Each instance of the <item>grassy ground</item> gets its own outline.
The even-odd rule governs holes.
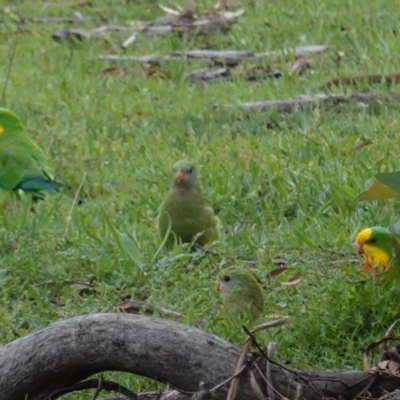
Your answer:
[[[262,279],[273,267],[273,258],[284,258],[293,269],[283,280],[297,274],[303,279],[291,288],[267,281],[268,314],[290,315],[290,326],[260,334],[260,341],[278,340],[280,356],[290,359],[294,366],[324,368],[361,368],[362,352],[367,344],[382,337],[387,327],[399,316],[399,291],[360,274],[361,259],[352,252],[352,242],[358,229],[376,224],[387,226],[397,220],[398,203],[357,203],[356,196],[368,186],[375,172],[399,169],[397,148],[399,117],[397,104],[307,110],[290,114],[267,113],[245,114],[237,109],[213,108],[213,104],[286,98],[321,92],[320,85],[336,76],[397,72],[400,59],[400,43],[397,36],[400,10],[395,1],[239,1],[246,13],[230,32],[180,38],[176,36],[142,37],[126,50],[125,54],[167,53],[176,50],[203,48],[261,51],[329,43],[331,52],[309,58],[314,71],[303,79],[286,74],[293,60],[292,56],[271,58],[262,63],[285,71],[283,78],[252,83],[236,78],[207,85],[189,83],[183,78],[189,67],[181,61],[162,64],[169,77],[146,76],[138,66],[128,65],[129,73],[122,76],[100,74],[111,64],[96,59],[102,53],[124,54],[119,45],[124,38],[111,35],[77,45],[57,44],[50,37],[59,26],[48,24],[17,25],[21,17],[64,16],[79,10],[86,19],[81,25],[88,28],[108,24],[129,25],[133,20],[154,18],[163,15],[155,1],[96,1],[93,6],[76,7],[77,1],[20,1],[2,6],[0,54],[1,58],[0,93],[5,84],[8,64],[15,40],[18,44],[3,105],[15,111],[23,119],[36,141],[43,147],[57,175],[77,189],[86,173],[82,191],[93,198],[74,209],[70,220],[71,201],[48,199],[40,204],[35,215],[28,211],[29,204],[0,214],[1,265],[0,274],[0,339],[3,344],[59,319],[86,313],[114,311],[124,294],[182,313],[184,322],[193,325],[202,320],[202,328],[241,345],[245,337],[238,322],[216,320],[219,298],[210,290],[223,258],[237,256],[258,259],[256,272]],[[222,257],[203,257],[181,248],[156,255],[160,243],[155,226],[158,207],[169,187],[173,162],[183,158],[190,159],[199,169],[204,192],[214,205],[223,224],[223,233],[216,250]],[[64,280],[84,281],[94,277],[94,291],[82,296]],[[211,0],[196,1],[200,12],[211,9]],[[121,381],[133,388],[138,381],[118,373]],[[364,86],[360,90],[389,90],[384,85]],[[370,139],[370,145],[354,151],[354,144]],[[336,52],[345,52],[340,66],[335,63]],[[60,284],[37,285],[54,280]],[[333,91],[343,92],[355,89],[341,88]]]

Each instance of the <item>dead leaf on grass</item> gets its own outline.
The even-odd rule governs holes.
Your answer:
[[[302,279],[302,277],[298,276],[293,276],[292,278],[285,282],[281,282],[281,286],[288,287],[293,286],[300,282]]]
[[[370,188],[369,188],[359,196],[359,201],[380,200],[385,200],[391,198],[395,198],[399,197],[399,193],[393,189],[387,186],[378,180],[376,180]]]
[[[289,75],[298,74],[298,75],[302,75],[306,70],[310,68],[310,64],[309,64],[304,56],[300,56],[299,58],[298,56],[290,68],[289,73]]]
[[[373,143],[372,142],[370,139],[362,139],[364,140],[359,140],[350,148],[350,152],[348,153],[353,153]]]
[[[400,341],[400,337],[384,336],[386,337],[384,337],[378,341],[370,343],[366,348],[363,355],[363,371],[368,372],[375,369],[375,371],[377,367],[372,368],[369,366],[368,359],[369,354],[373,351],[379,350],[380,346],[383,345],[386,347],[387,342],[391,341],[395,341],[399,342]],[[386,352],[386,361],[394,361],[389,358],[393,358],[394,357],[389,357],[387,356],[391,353],[387,351]],[[397,354],[396,358],[400,357],[400,353],[399,355],[395,349],[395,353]]]
[[[123,76],[127,75],[128,69],[129,68],[123,67],[118,67],[114,66],[105,69],[100,72],[100,75],[103,76],[107,76],[111,75],[118,76]]]
[[[154,62],[150,62],[144,65],[143,64],[143,69],[145,72],[147,76],[155,76],[164,79],[170,79],[170,73],[162,68],[159,62],[155,61]]]
[[[388,370],[391,375],[396,376],[400,376],[400,364],[394,361],[390,360],[386,360],[379,362],[377,366],[378,366],[379,370]]]
[[[58,307],[62,307],[65,306],[65,303],[64,303],[57,297],[50,299],[50,303],[51,303]]]
[[[273,279],[280,274],[284,272],[288,269],[287,266],[281,266],[277,268],[276,268],[269,272],[267,274],[265,277],[267,279]]]
[[[94,288],[92,284],[92,280],[91,280],[87,282],[80,282],[74,283],[70,285],[71,287],[72,288],[77,291],[79,295],[84,295],[92,293],[94,290]]]

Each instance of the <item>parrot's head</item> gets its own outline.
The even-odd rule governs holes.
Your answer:
[[[392,256],[392,243],[391,232],[386,228],[378,226],[364,229],[357,234],[355,243],[354,244],[354,250],[363,255],[364,261],[362,269],[375,271],[380,268],[386,270],[390,263]]]
[[[23,129],[23,126],[21,121],[17,115],[15,114],[10,110],[4,108],[0,108],[0,136],[5,133],[12,133],[17,131]]]
[[[226,312],[230,315],[246,315],[256,319],[264,310],[264,301],[262,289],[257,280],[256,276],[246,269],[237,267],[230,267],[221,271],[218,275],[215,285],[216,289],[220,292],[224,304],[225,312],[221,312],[223,316]]]
[[[196,188],[198,185],[196,172],[194,166],[190,162],[182,160],[174,164],[173,169],[174,174],[173,183],[174,187],[179,187],[191,189],[192,188]]]
[[[254,275],[250,272],[245,269],[243,269],[236,267],[230,267],[221,271],[218,275],[215,285],[216,290],[221,292],[222,295],[233,294],[237,291],[241,291],[244,289],[253,287],[258,285],[257,281]]]

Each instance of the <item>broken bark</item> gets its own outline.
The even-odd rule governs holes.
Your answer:
[[[57,31],[52,35],[53,40],[57,42],[61,42],[67,40],[76,40],[80,41],[91,38],[96,37],[102,37],[107,32],[133,32],[132,28],[127,28],[118,26],[110,25],[106,25],[101,27],[89,30],[87,29],[70,29],[64,28]]]
[[[332,105],[334,106],[342,104],[346,104],[351,102],[370,103],[391,99],[395,99],[400,98],[400,92],[394,92],[359,93],[347,95],[333,95],[319,94],[312,96],[302,96],[296,99],[276,100],[257,102],[252,102],[240,103],[238,106],[245,111],[269,111],[267,110],[275,109],[281,112],[291,112],[297,109],[301,109],[309,106],[324,105]],[[227,107],[232,108],[237,106],[232,104],[228,104]]]
[[[122,47],[125,48],[135,41],[137,32],[150,35],[161,35],[173,32],[180,34],[193,32],[197,34],[206,33],[212,31],[228,31],[242,13],[233,13],[225,15],[195,15],[192,11],[188,10],[187,12],[173,17],[168,16],[160,17],[153,21],[136,21],[136,28],[131,28],[116,26],[108,26],[91,29],[62,29],[54,33],[51,37],[56,41],[74,38],[79,40],[102,37],[106,31],[111,32],[121,32],[130,31],[129,37],[123,42]],[[66,22],[72,23],[78,21],[76,15],[74,18],[62,19],[37,18],[35,22],[51,22],[55,23]]]
[[[102,371],[123,371],[141,375],[167,383],[186,392],[197,392],[202,381],[209,389],[228,379],[233,372],[241,353],[239,348],[213,335],[180,323],[152,317],[124,314],[93,314],[80,316],[53,323],[47,327],[16,340],[0,348],[0,389],[2,400],[43,400],[49,398],[56,391],[74,384]],[[377,397],[400,388],[400,379],[381,372],[367,373],[356,371],[304,371],[283,367],[270,360],[270,384],[283,396],[293,399],[296,393],[309,400],[319,399],[323,397],[351,399],[367,390],[371,396]],[[266,361],[262,356],[252,363],[249,355],[246,367],[241,375],[236,399],[257,400],[253,389],[256,385],[267,396],[267,386],[258,371],[266,371]],[[226,398],[227,387],[224,385],[213,391],[216,400]],[[168,400],[189,399],[188,395],[166,396]]]
[[[294,49],[288,49],[269,51],[259,53],[255,53],[248,51],[224,50],[193,50],[185,52],[174,52],[168,55],[154,55],[132,56],[108,55],[102,55],[98,56],[99,59],[113,61],[130,61],[143,63],[179,60],[185,59],[190,62],[191,60],[202,61],[209,63],[218,63],[233,66],[245,61],[252,61],[275,56],[284,56],[293,52],[296,57],[304,56],[308,54],[314,54],[323,52],[328,50],[330,46],[324,45],[316,45],[312,46],[297,47]]]
[[[204,69],[198,70],[191,72],[186,75],[186,79],[193,82],[208,82],[222,79],[226,79],[231,77],[231,73],[229,68],[225,67],[220,68]]]

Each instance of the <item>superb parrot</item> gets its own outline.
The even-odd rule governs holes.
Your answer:
[[[64,187],[69,187],[62,183],[56,182],[50,172],[45,160],[44,154],[41,148],[34,142],[30,138],[26,133],[24,126],[18,116],[8,109],[0,108],[0,188],[7,190],[12,190],[16,191],[21,190],[31,193],[34,200],[40,199],[44,197],[46,192],[55,192]]]
[[[218,276],[215,286],[218,291],[220,291],[223,301],[224,309],[220,316],[250,316],[253,320],[260,316],[264,311],[264,301],[263,292],[255,276],[249,271],[245,269],[237,267],[230,267],[221,271]]]
[[[219,218],[215,215],[213,210],[203,195],[199,184],[194,166],[189,161],[178,161],[173,167],[173,180],[172,185],[166,197],[161,204],[158,217],[158,227],[161,238],[164,239],[170,226],[170,233],[166,243],[169,248],[174,242],[174,236],[184,243],[192,243],[195,239],[195,243],[201,246],[208,245],[219,238],[220,223]]]
[[[392,258],[392,239],[390,230],[383,227],[376,226],[361,230],[356,237],[356,241],[353,248],[360,254],[362,254],[364,258],[364,262],[362,266],[362,270],[370,270],[376,274],[379,270],[386,271],[390,265]]]

